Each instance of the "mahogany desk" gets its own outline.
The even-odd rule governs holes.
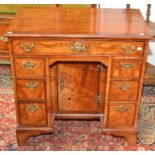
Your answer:
[[[100,9],[92,8],[76,9],[70,8],[34,9],[22,9],[18,11],[16,16],[12,21],[5,35],[9,40],[9,47],[12,70],[17,118],[17,139],[19,145],[25,145],[28,137],[46,133],[52,133],[55,119],[93,119],[100,120],[102,124],[102,129],[103,133],[110,134],[117,136],[122,136],[126,138],[129,145],[136,145],[137,121],[141,98],[142,87],[149,37],[147,28],[139,10],[133,9]]]

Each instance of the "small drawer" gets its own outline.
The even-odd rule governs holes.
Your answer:
[[[15,66],[15,72],[17,77],[32,77],[30,78],[34,77],[43,78],[45,74],[45,65],[44,60],[40,59],[24,58],[17,58],[14,60]]]
[[[18,80],[16,81],[17,89],[17,93],[18,99],[27,100],[27,99],[32,100],[36,99],[37,100],[45,99],[46,95],[45,97],[45,83],[44,81],[34,80]]]
[[[137,81],[111,81],[110,87],[109,100],[110,101],[136,101],[138,96],[138,94],[139,82]]]
[[[112,75],[111,73],[112,78],[139,78],[140,76],[142,65],[142,61],[140,60],[114,60],[112,63]]]
[[[68,54],[76,54],[101,55],[113,55],[138,56],[142,56],[144,51],[144,42],[133,42],[109,41],[94,41],[84,40],[62,41],[58,41],[40,40],[28,39],[26,40],[14,40],[13,43],[13,50],[16,55],[21,55],[19,56],[28,55],[49,55]]]
[[[135,113],[135,105],[133,104],[124,104],[126,105],[122,104],[118,104],[120,105],[109,105],[108,110],[108,123],[107,121],[108,128],[124,128],[133,127],[134,123]]]
[[[46,108],[46,104],[44,103],[32,103],[34,104],[26,103],[22,103],[18,104],[18,109],[20,125],[23,126],[30,126],[28,127],[35,126],[46,126],[47,124]]]

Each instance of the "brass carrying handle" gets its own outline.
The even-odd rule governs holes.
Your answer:
[[[25,45],[24,43],[20,43],[19,46],[21,48],[26,52],[31,52],[32,50],[35,46],[35,45],[36,44],[32,43],[29,45]]]
[[[79,53],[86,50],[87,46],[86,48],[86,45],[80,43],[80,42],[77,42],[73,43],[70,47],[70,49],[74,51]]]
[[[36,112],[39,108],[39,106],[35,105],[28,105],[27,108],[28,111],[32,112]]]
[[[133,68],[134,66],[134,64],[127,63],[123,63],[122,65],[121,63],[121,67],[127,69]]]
[[[120,90],[125,91],[129,89],[131,87],[129,85],[125,84],[120,84],[119,87]]]
[[[120,112],[124,112],[128,111],[128,108],[123,106],[120,106],[116,108],[116,111]]]
[[[36,63],[28,61],[26,61],[22,63],[24,68],[28,70],[32,70],[36,65]]]
[[[127,53],[125,54],[131,54],[135,51],[136,47],[131,45],[124,45],[122,46],[123,50]]]
[[[26,84],[25,82],[25,87],[31,90],[35,89],[38,85],[37,83],[31,82],[27,82]]]
[[[0,41],[7,42],[8,42],[8,38],[3,36],[0,36]]]

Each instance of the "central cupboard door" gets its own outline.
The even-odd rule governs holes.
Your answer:
[[[104,96],[105,92],[106,76],[106,68],[104,67],[99,63],[88,62],[88,63],[79,62],[75,63],[64,63],[66,62],[57,64],[57,110],[55,110],[59,113],[103,113],[104,107]]]

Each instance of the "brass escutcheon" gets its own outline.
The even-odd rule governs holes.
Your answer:
[[[25,45],[24,43],[20,43],[19,46],[21,48],[26,52],[31,52],[32,50],[35,46],[35,45],[36,44],[32,43],[29,45]]]
[[[74,51],[79,53],[86,50],[86,45],[84,45],[79,42],[75,42],[74,44],[70,46],[70,49]]]

